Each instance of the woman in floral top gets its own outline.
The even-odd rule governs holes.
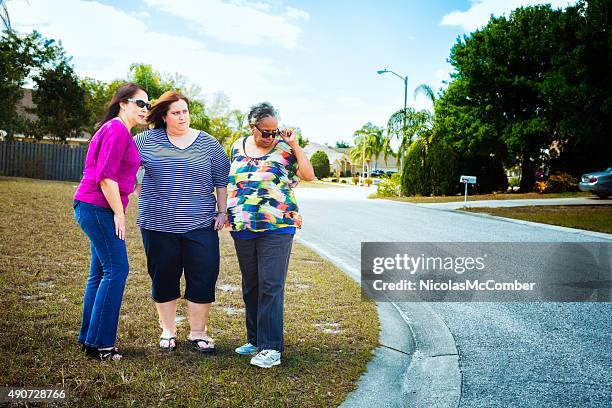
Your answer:
[[[284,288],[293,238],[296,228],[300,228],[302,223],[293,189],[299,179],[309,181],[314,179],[313,168],[297,141],[296,135],[290,128],[279,132],[277,113],[270,103],[265,102],[252,107],[248,117],[252,135],[236,140],[231,149],[231,165],[228,189],[228,217],[242,275],[242,286],[246,312],[247,343],[236,349],[237,353],[247,355],[258,353],[251,360],[251,364],[265,368],[280,364],[280,354],[283,350],[283,316]]]

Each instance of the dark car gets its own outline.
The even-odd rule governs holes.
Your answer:
[[[612,167],[610,167],[602,171],[589,173],[582,175],[579,185],[579,189],[582,191],[592,192],[601,198],[608,198],[612,193]]]
[[[379,169],[378,169],[371,171],[371,176],[374,177],[380,177],[385,175],[384,171]]]

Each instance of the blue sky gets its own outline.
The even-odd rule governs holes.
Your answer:
[[[222,91],[230,98],[232,106],[246,111],[250,105],[265,100],[272,102],[280,112],[283,124],[301,127],[305,137],[313,141],[332,144],[338,140],[350,141],[355,130],[368,121],[383,127],[389,115],[403,106],[403,81],[389,74],[377,75],[377,69],[387,68],[409,77],[409,105],[419,109],[430,107],[425,97],[413,98],[413,89],[423,82],[438,90],[449,77],[450,66],[446,61],[457,38],[485,24],[491,14],[500,15],[522,5],[543,3],[537,0],[442,0],[314,1],[255,0],[174,0],[93,1],[73,0],[12,0],[7,3],[13,24],[18,31],[38,30],[47,37],[61,39],[79,74],[105,80],[126,77],[130,62],[144,62],[163,72],[182,74],[201,87],[203,95],[210,100],[215,92]],[[575,1],[552,0],[553,7],[565,7]]]

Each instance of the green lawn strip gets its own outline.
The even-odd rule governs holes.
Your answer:
[[[266,370],[249,366],[247,357],[237,355],[232,350],[245,341],[244,312],[240,288],[240,275],[231,239],[226,231],[221,233],[221,271],[210,322],[210,333],[216,341],[218,352],[213,356],[199,355],[189,349],[185,340],[188,328],[186,319],[180,321],[178,327],[179,348],[173,355],[157,351],[159,328],[150,293],[150,279],[146,271],[146,261],[136,223],[136,206],[133,201],[128,210],[128,233],[127,244],[131,270],[124,295],[117,342],[127,356],[120,362],[97,362],[84,356],[77,346],[76,340],[89,261],[89,244],[85,236],[75,223],[71,207],[75,184],[0,177],[0,193],[5,198],[0,209],[0,310],[0,341],[3,346],[0,356],[0,386],[65,386],[70,392],[70,406],[219,406],[228,407],[251,406],[271,407],[286,406],[338,406],[355,386],[378,342],[379,326],[374,303],[361,301],[359,287],[342,272],[302,245],[294,244],[286,291],[285,321],[286,347],[281,366]],[[186,318],[186,305],[181,300],[178,315]]]
[[[571,206],[529,206],[498,208],[470,208],[465,211],[484,213],[497,216],[523,220],[568,227],[612,234],[612,205],[573,205]]]
[[[547,199],[556,198],[597,197],[587,192],[567,192],[565,193],[549,193],[545,194],[535,193],[505,193],[493,194],[471,195],[468,196],[468,201],[487,200],[503,200],[526,199]],[[429,197],[425,196],[397,197],[387,197],[379,196],[375,193],[368,198],[377,199],[386,199],[395,201],[417,203],[432,203],[455,202],[464,202],[464,195],[450,196],[433,196]]]

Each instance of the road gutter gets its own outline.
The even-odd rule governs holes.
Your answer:
[[[362,375],[357,385],[357,389],[348,395],[341,407],[345,408],[378,407],[426,407],[455,408],[459,406],[462,377],[459,365],[460,361],[454,338],[448,327],[426,302],[403,303],[404,312],[395,302],[376,302],[381,328],[379,340],[380,346],[373,351],[374,356],[368,364],[366,372]],[[296,240],[336,265],[354,280],[360,282],[360,273],[340,259],[319,246],[298,236]]]

